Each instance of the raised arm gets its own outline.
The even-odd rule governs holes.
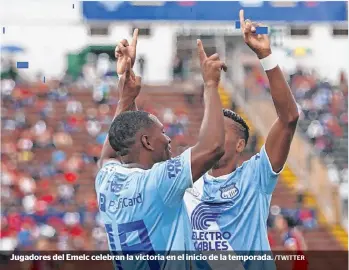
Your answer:
[[[198,40],[198,51],[203,79],[205,84],[204,91],[204,97],[205,109],[197,144],[192,148],[191,157],[191,166],[193,181],[197,180],[213,166],[224,154],[224,142],[225,138],[224,123],[221,100],[218,91],[218,87],[220,80],[221,69],[226,70],[226,65],[219,58],[218,54],[207,57],[202,44],[201,40]]]
[[[274,172],[279,172],[283,167],[287,159],[291,144],[296,128],[299,116],[297,105],[287,82],[286,81],[280,68],[271,54],[270,40],[267,35],[256,34],[256,28],[260,24],[253,23],[249,20],[245,21],[242,9],[240,12],[240,21],[245,43],[253,50],[261,61],[266,71],[270,86],[272,99],[278,116],[271,129],[267,137],[265,148]]]
[[[135,75],[131,68],[131,59],[127,62],[128,68],[125,73],[121,76],[119,81],[118,88],[120,95],[120,99],[115,113],[114,118],[123,112],[128,111],[137,110],[135,100],[139,93],[141,88],[141,77]],[[119,159],[115,151],[111,146],[109,142],[109,137],[107,136],[102,148],[101,155],[97,165],[100,169],[103,165],[104,161],[111,159]]]
[[[117,58],[117,72],[120,77],[118,85],[118,90],[120,98],[114,117],[126,111],[132,111],[137,110],[136,102],[135,101],[140,91],[141,87],[141,78],[136,76],[135,75],[132,69],[132,67],[135,61],[136,53],[136,49],[138,34],[138,29],[135,29],[131,45],[128,44],[127,40],[122,40],[117,46],[115,51],[115,55]],[[99,168],[102,166],[104,161],[112,158],[116,159],[118,158],[115,152],[110,145],[108,135],[102,147],[101,156],[97,164]]]

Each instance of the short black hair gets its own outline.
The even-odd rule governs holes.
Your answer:
[[[118,156],[124,156],[128,154],[130,149],[135,143],[135,136],[139,130],[143,128],[147,128],[151,127],[154,123],[153,119],[150,118],[150,113],[142,111],[128,111],[122,113],[115,118],[112,123],[108,133],[109,141],[110,145],[116,152]]]
[[[228,118],[241,125],[243,129],[242,131],[244,135],[243,137],[245,141],[245,144],[247,144],[249,137],[249,127],[243,118],[235,112],[231,110],[227,109],[223,109],[223,112],[224,116]]]

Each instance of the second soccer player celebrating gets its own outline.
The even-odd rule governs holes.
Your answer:
[[[270,43],[267,35],[256,34],[257,24],[244,19],[244,13],[240,10],[240,20],[243,37],[246,44],[255,52],[266,72],[270,84],[271,94],[275,107],[278,116],[267,137],[266,142],[259,153],[237,168],[237,163],[239,156],[244,149],[248,139],[249,133],[248,127],[242,118],[230,110],[223,110],[225,126],[225,154],[213,168],[194,184],[194,188],[185,193],[185,201],[192,224],[193,230],[192,239],[197,250],[205,251],[220,250],[234,250],[245,255],[263,255],[270,252],[270,248],[267,235],[267,221],[272,193],[277,183],[277,179],[286,161],[299,116],[297,105],[281,70],[271,52]],[[272,261],[244,262],[245,269],[272,269],[276,266]]]

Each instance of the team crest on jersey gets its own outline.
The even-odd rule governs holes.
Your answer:
[[[224,186],[219,189],[221,193],[221,198],[226,199],[232,199],[238,196],[239,195],[239,191],[234,182],[233,184],[232,184],[225,186]]]

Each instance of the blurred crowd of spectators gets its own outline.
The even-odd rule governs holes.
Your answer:
[[[340,72],[338,82],[333,84],[321,79],[314,71],[306,72],[299,67],[296,72],[288,77],[289,84],[299,107],[301,113],[298,128],[309,142],[313,144],[315,153],[322,156],[328,170],[329,179],[334,183],[339,184],[339,193],[343,210],[341,214],[346,222],[348,215],[348,79],[344,72]],[[269,97],[269,85],[264,71],[258,66],[245,67],[245,98],[262,98]]]
[[[300,70],[290,78],[290,85],[296,99],[302,110],[303,114],[302,120],[309,124],[306,130],[306,134],[311,142],[313,143],[316,150],[326,154],[333,153],[335,140],[337,138],[343,138],[346,133],[347,135],[348,115],[347,109],[348,101],[348,85],[344,74],[342,72],[338,88],[325,81],[318,80],[314,74],[306,74]]]
[[[110,124],[111,118],[108,114],[109,106],[118,100],[110,99],[108,103],[103,103],[100,98],[94,98],[100,92],[101,84],[93,88],[91,95],[91,102],[97,105],[87,109],[83,103],[71,94],[71,90],[68,86],[56,81],[45,83],[38,81],[31,84],[16,84],[10,79],[1,80],[2,88],[2,116],[1,193],[2,212],[1,221],[1,238],[5,249],[17,248],[24,249],[83,249],[87,247],[96,248],[100,245],[105,245],[105,241],[99,242],[104,233],[98,225],[97,205],[93,192],[85,193],[84,184],[93,186],[93,175],[90,169],[91,178],[81,173],[85,170],[94,165],[102,144],[106,135],[102,126]],[[95,240],[89,243],[88,233]]]
[[[341,73],[337,85],[333,85],[326,81],[319,79],[315,72],[305,72],[299,68],[295,73],[289,76],[289,83],[298,105],[301,112],[299,124],[299,128],[307,139],[314,145],[314,150],[325,158],[325,160],[331,173],[331,178],[335,182],[348,182],[348,170],[347,166],[348,162],[348,85],[348,81],[344,72]],[[259,66],[246,68],[246,77],[245,82],[246,90],[246,94],[249,98],[258,97],[266,93],[265,89],[269,91],[267,79],[265,74]]]

